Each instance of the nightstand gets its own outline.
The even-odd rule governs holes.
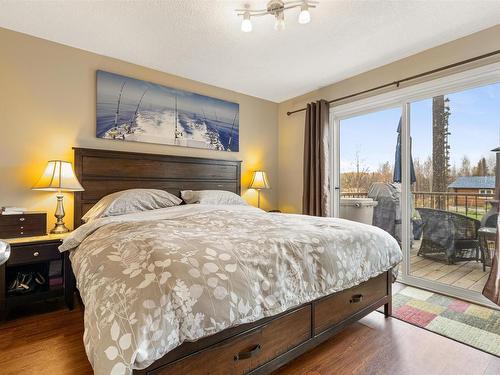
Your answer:
[[[68,252],[60,253],[58,249],[67,233],[60,235],[50,235],[8,239],[4,240],[11,245],[11,253],[8,261],[0,267],[0,319],[5,319],[10,310],[15,307],[24,306],[49,299],[64,298],[68,308],[72,309],[74,305],[73,298],[75,287],[75,283],[68,256]],[[42,286],[37,284],[35,289],[26,293],[9,293],[8,289],[19,273],[39,273],[45,281]]]

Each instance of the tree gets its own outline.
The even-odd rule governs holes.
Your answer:
[[[393,180],[393,168],[390,162],[386,161],[385,163],[381,163],[377,171],[373,176],[375,178],[376,182],[392,182]]]
[[[458,175],[461,176],[470,176],[471,174],[471,163],[468,157],[465,155],[462,159],[461,166],[458,172]]]
[[[433,135],[432,164],[433,171],[432,186],[432,191],[437,192],[443,192],[447,191],[449,167],[449,150],[448,137],[449,133],[448,126],[448,121],[450,114],[450,109],[448,104],[449,100],[448,98],[445,99],[443,95],[433,97],[432,108],[433,121],[432,130]],[[438,197],[436,202],[437,208],[444,209],[446,203],[444,197]]]
[[[496,172],[496,158],[495,154],[489,154],[489,155],[486,161],[488,169],[489,175],[493,175],[494,176]]]
[[[341,184],[343,192],[367,192],[369,184],[369,168],[364,166],[363,165],[363,161],[360,157],[360,153],[358,149],[355,153],[354,167],[356,171],[352,172],[346,172],[341,174]]]
[[[454,163],[451,168],[449,176],[450,177],[450,181],[455,181],[457,178],[459,173],[457,168],[456,163]]]
[[[488,176],[488,168],[486,160],[483,156],[478,162],[476,166],[476,167],[473,168],[472,173],[473,176]]]
[[[430,156],[423,162],[419,158],[414,159],[414,166],[416,178],[416,182],[413,187],[414,191],[427,192],[431,192],[432,180],[432,160]]]

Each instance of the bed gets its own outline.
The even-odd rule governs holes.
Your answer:
[[[87,354],[96,374],[267,374],[331,337],[352,323],[383,305],[385,316],[391,315],[391,285],[393,281],[393,268],[401,261],[401,253],[396,241],[378,228],[339,219],[304,217],[300,215],[272,214],[247,206],[187,205],[101,219],[81,226],[80,218],[101,198],[110,193],[131,188],[151,188],[165,190],[177,195],[182,190],[224,190],[240,194],[240,161],[232,161],[75,148],[75,172],[86,191],[75,194],[75,227],[80,227],[62,244],[70,251],[79,291],[85,306],[85,328],[84,341]]]

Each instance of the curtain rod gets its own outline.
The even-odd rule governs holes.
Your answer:
[[[365,90],[345,96],[328,101],[329,104],[344,100],[389,87],[394,86],[399,87],[401,83],[405,82],[419,78],[436,73],[459,66],[463,65],[479,60],[490,57],[495,55],[500,54],[500,49],[492,52],[471,58],[458,62],[441,67],[418,74],[385,84]],[[303,108],[292,111],[288,111],[287,114],[289,116],[296,113],[301,112],[306,110],[306,108]]]

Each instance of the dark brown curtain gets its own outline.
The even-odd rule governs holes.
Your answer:
[[[492,265],[489,277],[486,283],[482,293],[488,299],[500,306],[500,267],[499,263],[500,259],[500,240],[499,234],[500,229],[498,223],[498,218],[497,221],[497,234],[495,246],[495,252],[492,258]],[[491,150],[496,153],[495,184],[495,200],[500,201],[500,147],[499,147]],[[500,206],[497,208],[500,214]]]
[[[495,249],[495,253],[492,259],[492,265],[490,274],[488,279],[483,290],[483,295],[498,305],[500,305],[500,278],[499,259],[500,255],[499,238],[497,232],[496,244]],[[497,229],[498,232],[498,226]]]
[[[303,167],[303,214],[318,216],[330,216],[330,199],[329,176],[330,172],[329,167],[329,103],[325,100],[321,100],[307,105],[305,124],[304,160]]]

